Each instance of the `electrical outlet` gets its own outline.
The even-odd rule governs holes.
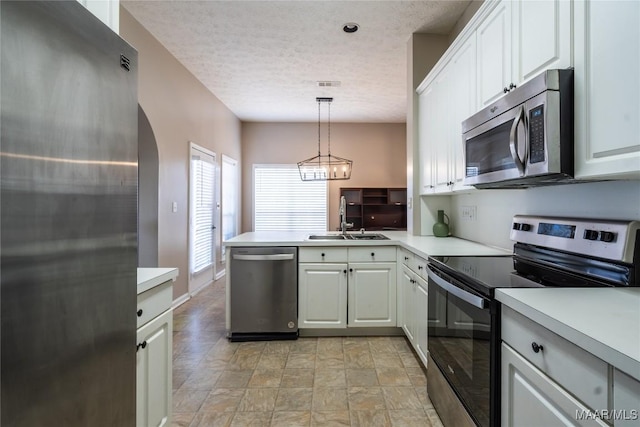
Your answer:
[[[477,217],[477,210],[476,206],[462,206],[461,209],[461,216],[462,220],[469,221],[476,221]]]

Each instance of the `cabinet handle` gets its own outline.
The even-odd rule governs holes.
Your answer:
[[[136,353],[141,347],[142,349],[146,348],[147,344],[146,340],[141,343],[137,344],[136,349]]]
[[[543,351],[543,346],[538,344],[535,342],[534,341],[531,345],[534,352],[534,353],[538,353],[542,351]]]
[[[321,257],[325,258],[323,257],[325,257],[325,253],[321,253]]]
[[[423,268],[422,264],[421,266],[420,264],[418,267],[419,270],[422,270]]]
[[[343,269],[344,274],[348,273],[347,272],[346,268],[344,271]]]
[[[517,87],[516,86],[514,83],[510,83],[509,88],[511,90]]]
[[[353,272],[353,268],[351,268],[350,267],[349,272]]]
[[[410,260],[408,259],[410,258],[405,256],[404,259],[406,261]]]
[[[371,257],[374,257],[375,255],[375,254],[373,251],[371,254]]]
[[[140,317],[142,316],[143,312],[143,311],[144,310],[141,309],[137,310],[137,316]]]
[[[509,92],[509,91],[508,87],[504,87],[503,90],[503,91],[505,94]]]

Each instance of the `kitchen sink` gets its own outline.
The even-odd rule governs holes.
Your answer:
[[[320,235],[312,235],[308,236],[307,240],[388,240],[389,238],[381,234],[374,233],[354,234],[356,233],[344,235],[340,234]]]
[[[370,233],[368,234],[351,234],[347,236],[351,239],[358,240],[389,240],[389,238],[381,234],[373,233],[374,234]]]

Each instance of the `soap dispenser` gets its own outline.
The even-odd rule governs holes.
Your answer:
[[[443,210],[437,210],[437,222],[433,226],[433,232],[434,236],[439,237],[447,237],[449,234],[449,217],[445,214]],[[446,217],[446,222],[444,221]]]

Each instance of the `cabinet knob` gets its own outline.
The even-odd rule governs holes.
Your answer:
[[[404,259],[406,261],[410,260],[408,259],[410,258],[405,256]]]
[[[143,349],[146,348],[147,344],[146,340],[141,343],[137,344],[136,348],[136,352],[139,351],[140,347],[141,348]]]
[[[543,346],[538,344],[535,342],[534,341],[531,345],[534,352],[534,353],[538,353],[542,351],[543,351]]]
[[[143,312],[143,311],[144,310],[141,309],[137,310],[137,316],[140,317],[142,316]]]
[[[353,272],[353,268],[351,268],[350,267],[349,272]]]
[[[514,83],[510,83],[509,88],[511,90],[517,87],[516,86]]]
[[[321,253],[321,257],[325,258],[323,257],[325,257],[325,253]]]
[[[346,268],[344,271],[343,269],[344,274],[348,273],[347,272]]]
[[[421,266],[420,264],[418,267],[419,270],[422,270],[423,268],[422,264]]]
[[[371,257],[374,257],[375,255],[375,254],[373,251],[371,254]]]
[[[504,87],[503,90],[504,93],[508,93],[509,91],[508,87]]]

